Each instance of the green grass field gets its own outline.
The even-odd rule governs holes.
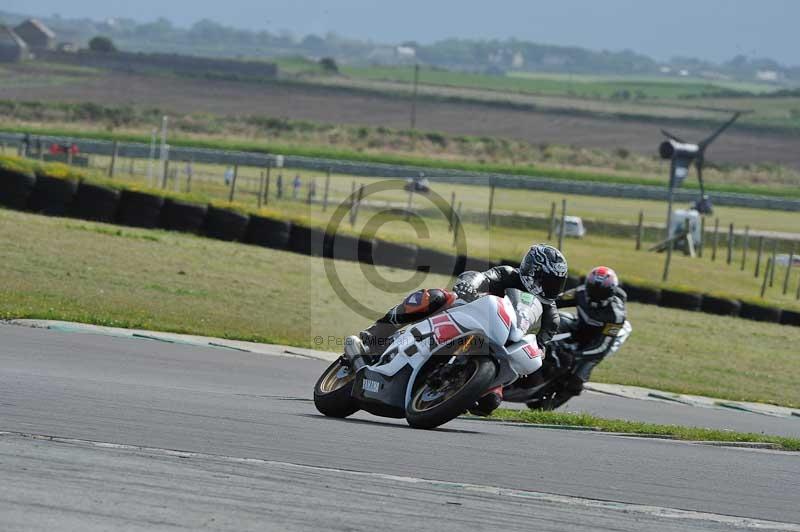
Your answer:
[[[562,74],[545,74],[522,72],[513,72],[506,75],[492,75],[462,72],[431,68],[420,68],[420,83],[426,84],[510,92],[519,92],[555,96],[569,96],[599,99],[621,99],[621,91],[627,91],[631,100],[664,99],[675,99],[715,94],[724,91],[749,89],[764,92],[770,90],[770,85],[719,83],[696,79],[686,79],[670,77],[656,77],[591,76]],[[359,79],[396,81],[409,83],[413,82],[414,71],[413,66],[403,67],[347,67],[342,70],[344,74]]]
[[[142,230],[0,210],[0,255],[4,266],[0,273],[0,318],[47,318],[275,342],[338,350],[337,340],[370,322],[343,305],[324,272],[325,260],[238,244],[225,243],[183,234]],[[800,342],[800,329],[632,304],[629,311],[635,332],[624,349],[597,368],[596,380],[741,400],[762,401],[793,406],[800,406],[799,363],[794,347]],[[394,290],[366,282],[359,264],[338,261],[334,265],[343,287],[379,313],[397,302],[409,288]],[[444,286],[451,280],[433,274],[418,282],[423,286]],[[383,268],[379,271],[390,281],[408,279],[408,273]],[[323,345],[316,345],[315,336],[324,337]]]

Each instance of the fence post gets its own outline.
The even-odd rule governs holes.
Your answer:
[[[727,247],[727,254],[726,261],[729,266],[732,262],[733,243],[734,235],[734,224],[730,223],[729,227]]]
[[[551,207],[550,220],[548,228],[548,236],[546,240],[551,241],[553,237],[553,233],[555,228],[556,214],[556,202],[552,202]]]
[[[789,257],[789,261],[787,267],[782,291],[783,295],[786,295],[788,291],[791,272],[793,264],[796,247],[793,243],[792,248]]]
[[[755,275],[754,273],[755,278],[758,278],[760,274],[760,269],[762,257],[764,240],[764,236],[758,236],[757,258],[755,268]]]
[[[326,173],[326,177],[323,202],[323,212],[327,211],[329,198],[329,191],[331,176],[331,168],[329,167]]]
[[[413,198],[414,190],[413,186],[410,186],[408,192],[408,197],[406,209],[406,214],[405,218],[407,222],[410,219],[413,202]]]
[[[640,210],[639,214],[637,230],[636,237],[636,249],[638,252],[641,248],[641,244],[643,237],[643,230],[644,232],[643,223],[643,219],[644,215],[643,210]]]
[[[456,194],[453,190],[451,193],[451,198],[449,214],[449,222],[448,231],[454,231],[455,225],[455,206]]]
[[[492,217],[493,207],[495,195],[495,184],[492,178],[490,188],[490,194],[489,201],[488,212],[486,220],[486,224],[485,226],[487,230],[490,229],[492,222]]]
[[[263,205],[263,201],[265,185],[265,173],[263,170],[260,172],[259,183],[257,198],[257,205],[258,209],[261,209]]]
[[[189,193],[191,192],[192,180],[194,171],[193,162],[192,158],[187,164],[186,170],[187,170],[186,192]]]
[[[271,180],[271,164],[268,163],[266,171],[266,182],[264,192],[263,201],[263,205],[266,206],[269,204],[269,192]]]
[[[558,247],[559,250],[563,251],[563,241],[565,230],[565,225],[566,207],[567,201],[565,197],[562,201],[561,221],[559,230]]]
[[[749,226],[746,226],[745,229],[743,246],[742,257],[741,267],[741,271],[745,271],[746,263],[747,254],[749,246]]]
[[[773,239],[772,256],[772,266],[770,272],[770,277],[769,284],[770,288],[773,287],[774,282],[775,264],[776,263],[777,247],[778,241]]]
[[[357,218],[360,207],[363,198],[364,188],[364,184],[359,185],[357,198],[355,205],[353,209],[353,216],[351,224],[354,226],[357,222]]]
[[[719,219],[715,217],[715,222],[713,238],[713,242],[712,255],[711,260],[714,261],[716,260],[718,241]]]
[[[700,232],[700,242],[697,243],[697,256],[702,259],[705,242],[705,223],[706,219],[705,216],[701,216],[701,220],[700,221],[701,225]]]
[[[800,276],[798,279],[798,286],[796,294],[796,300],[800,300]]]
[[[239,167],[237,162],[234,166],[234,173],[231,185],[229,197],[229,202],[233,202],[235,197],[235,192],[238,175]]]
[[[768,280],[770,273],[770,271],[774,266],[771,260],[769,258],[764,272],[764,275],[760,295],[761,298],[763,298],[765,294]]]
[[[351,188],[350,203],[349,207],[350,207],[349,215],[351,227],[355,225],[355,220],[356,198],[356,183],[354,179],[351,183]]]
[[[168,174],[170,163],[170,153],[167,145],[165,149],[164,164],[163,168],[162,181],[162,189],[165,189],[167,184]]]
[[[458,235],[462,226],[461,221],[462,202],[459,201],[458,206],[457,212],[454,213],[453,238],[453,246],[457,246],[458,240]]]
[[[118,154],[118,142],[116,139],[113,143],[112,155],[108,171],[108,177],[113,178],[115,174],[115,170],[116,162]]]

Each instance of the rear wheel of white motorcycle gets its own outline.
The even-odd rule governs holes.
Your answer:
[[[350,368],[343,364],[341,357],[328,367],[316,383],[314,390],[314,402],[317,410],[325,416],[341,418],[348,417],[359,410],[357,403],[351,396],[355,375]]]
[[[431,429],[441,425],[459,416],[472,406],[488,388],[494,379],[497,371],[496,365],[490,357],[462,355],[454,364],[442,364],[432,369],[420,380],[412,393],[411,399],[406,409],[406,420],[414,428]]]

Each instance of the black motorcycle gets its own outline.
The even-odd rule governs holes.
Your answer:
[[[569,392],[569,382],[579,378],[578,374],[584,366],[584,360],[580,350],[576,350],[569,332],[555,336],[552,342],[547,346],[545,358],[541,370],[535,374],[518,380],[503,389],[504,401],[508,402],[525,403],[531,410],[553,410],[563,405],[575,395]],[[627,320],[620,330],[610,351],[609,356],[617,351],[622,344],[627,340],[632,331],[632,326]]]

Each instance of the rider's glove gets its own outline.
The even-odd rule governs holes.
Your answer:
[[[478,293],[475,287],[468,281],[464,280],[460,280],[454,285],[453,290],[457,294],[459,298],[467,302],[471,302],[478,298]]]

